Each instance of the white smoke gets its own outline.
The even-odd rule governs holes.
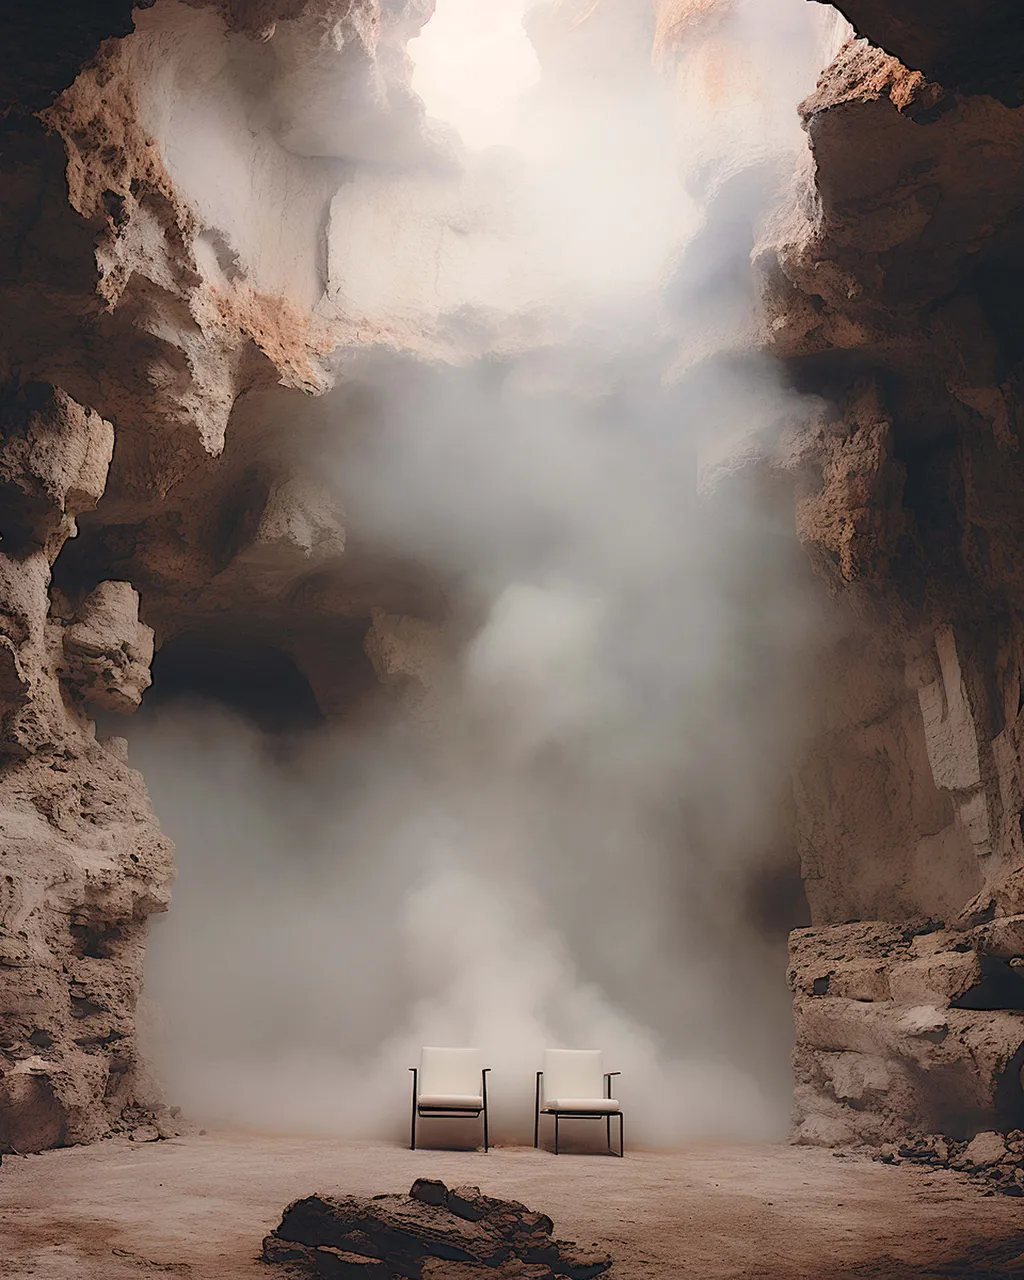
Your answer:
[[[431,20],[408,46],[415,65],[411,84],[431,116],[453,125],[469,147],[507,143],[516,133],[521,97],[539,78],[538,58],[521,25],[527,0],[438,0]]]
[[[545,73],[533,88],[518,61],[501,89],[503,106],[468,142],[506,141],[505,150],[462,153],[460,178],[373,174],[374,217],[363,217],[359,179],[336,201],[331,253],[335,302],[446,334],[447,356],[433,364],[384,351],[348,360],[343,378],[366,388],[375,407],[370,430],[349,431],[339,398],[336,436],[316,465],[331,475],[360,543],[417,562],[451,587],[450,659],[427,671],[427,723],[326,730],[290,744],[287,766],[250,728],[216,710],[178,709],[139,718],[131,746],[180,858],[175,907],[153,934],[149,994],[165,1020],[160,1057],[171,1089],[198,1113],[350,1134],[400,1133],[408,1087],[404,1073],[424,1043],[478,1044],[491,1056],[498,1139],[528,1134],[533,1074],[545,1046],[602,1047],[621,1081],[631,1136],[661,1146],[695,1135],[773,1136],[786,1128],[788,1020],[783,948],[750,921],[751,886],[777,859],[778,811],[801,718],[799,664],[812,625],[786,503],[776,512],[762,482],[740,469],[710,497],[700,495],[700,458],[739,436],[766,452],[782,427],[809,412],[748,349],[753,316],[748,257],[758,221],[802,159],[796,105],[826,54],[806,0],[721,0],[659,73],[649,63],[653,22],[640,4],[547,5],[530,17]],[[469,9],[441,5],[455,69],[492,14],[518,12],[522,3],[477,7],[463,46],[455,36]],[[446,79],[444,27],[424,34],[434,88]],[[506,117],[518,87],[526,91],[515,122]]]

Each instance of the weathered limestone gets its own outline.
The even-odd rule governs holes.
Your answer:
[[[1024,971],[973,950],[970,935],[925,925],[902,927],[868,923],[797,930],[791,937],[790,983],[794,993],[797,1028],[795,1120],[797,1140],[834,1145],[857,1141],[877,1143],[898,1139],[909,1127],[923,1133],[938,1128],[960,1138],[987,1127],[1016,1128],[1024,1117],[1024,1093],[1019,1086],[1024,1050]]]
[[[932,773],[928,740],[917,693],[894,643],[856,620],[821,660],[817,682],[820,691],[818,729],[801,753],[794,776],[796,838],[813,919],[821,924],[856,919],[900,920],[925,915],[950,919],[982,885],[982,867],[950,793]]]
[[[140,1068],[133,1013],[141,984],[147,916],[167,907],[171,850],[157,829],[141,777],[98,741],[81,705],[85,699],[119,710],[131,709],[148,681],[153,636],[138,620],[138,598],[127,583],[104,583],[89,597],[77,622],[65,617],[49,596],[51,563],[74,528],[74,513],[96,504],[102,493],[112,445],[111,426],[58,391],[34,386],[5,399],[2,454],[6,471],[0,550],[0,619],[3,666],[0,805],[0,1141],[23,1151],[96,1137],[107,1129],[136,1089]]]
[[[141,701],[143,692],[150,682],[149,670],[153,655],[153,631],[139,621],[139,596],[129,583],[107,581],[99,584],[88,596],[64,632],[64,679],[89,706],[120,712],[132,711]]]
[[[73,525],[66,523],[75,515],[95,507],[104,490],[113,448],[113,427],[95,413],[83,408],[58,389],[38,383],[21,387],[9,386],[3,398],[4,432],[0,453],[0,507],[5,551],[19,550],[29,546],[45,547],[56,534],[73,532]]]
[[[797,837],[815,929],[793,938],[798,1134],[806,1141],[880,1140],[942,1127],[968,1138],[976,1128],[1020,1122],[1020,935],[1012,919],[1024,910],[1021,761],[1021,642],[1024,631],[1018,383],[1023,367],[1014,322],[1024,150],[1022,51],[1014,13],[999,1],[974,7],[840,0],[838,7],[857,29],[801,108],[814,162],[765,236],[757,255],[763,283],[766,345],[783,359],[798,383],[831,399],[836,420],[793,452],[798,533],[836,601],[835,634],[821,654],[819,726],[795,771]]]
[[[980,926],[973,931],[972,940],[974,945],[981,954],[986,954],[1009,960],[1024,956],[1024,915],[999,918],[986,925]]]
[[[902,467],[892,459],[892,427],[876,386],[868,383],[859,389],[843,423],[833,430],[821,469],[821,487],[798,497],[796,515],[802,541],[816,563],[843,583],[875,579],[884,576],[903,529],[900,519],[892,515],[892,506],[898,505],[903,485]]]
[[[410,574],[392,565],[385,588],[346,546],[345,520],[318,477],[303,469],[293,439],[320,426],[294,402],[329,385],[324,353],[353,341],[345,316],[332,316],[330,333],[315,311],[325,288],[320,260],[323,223],[361,135],[376,161],[386,133],[393,151],[424,149],[403,45],[430,13],[425,4],[246,3],[187,5],[161,0],[134,13],[110,3],[76,28],[80,58],[41,55],[38,24],[5,15],[5,84],[16,98],[5,119],[0,212],[0,941],[0,1141],[23,1151],[95,1138],[125,1110],[144,1116],[157,1103],[137,1051],[135,1021],[148,917],[168,903],[172,853],[153,816],[142,780],[127,764],[124,738],[98,740],[90,714],[133,711],[149,684],[154,645],[176,634],[221,635],[279,648],[313,670],[323,710],[344,712],[353,676],[337,655],[359,650],[373,607],[404,605]],[[313,101],[302,71],[340,84],[363,116],[347,120],[350,136],[322,137],[339,104]],[[276,137],[254,89],[274,97]],[[18,78],[18,39],[28,60]]]
[[[979,0],[968,7],[951,0],[936,4],[915,0],[840,0],[838,6],[858,32],[907,64],[947,87],[965,92],[991,94],[1012,105],[1020,105],[1024,86],[1021,74],[1024,51],[1016,7],[1011,0]]]
[[[450,639],[439,627],[424,619],[387,614],[382,610],[375,610],[364,643],[364,648],[382,685],[402,706],[408,715],[426,728],[437,725],[437,706],[445,685],[447,664],[451,661]]]

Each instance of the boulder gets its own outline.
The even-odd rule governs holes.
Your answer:
[[[954,1167],[975,1171],[997,1165],[1006,1157],[1007,1149],[1003,1135],[993,1131],[985,1131],[977,1135],[969,1144],[958,1160],[954,1162]]]
[[[450,1189],[440,1180],[419,1178],[406,1196],[383,1194],[367,1199],[313,1195],[294,1202],[285,1209],[280,1226],[263,1241],[263,1257],[266,1262],[283,1264],[310,1276],[424,1280],[469,1280],[488,1276],[500,1280],[552,1280],[556,1277],[587,1280],[606,1272],[612,1257],[598,1247],[554,1239],[551,1219],[519,1202],[489,1197],[473,1185]]]

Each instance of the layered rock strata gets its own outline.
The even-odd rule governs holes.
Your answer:
[[[961,1140],[987,1128],[1017,1129],[1024,1120],[1024,966],[1017,956],[1024,917],[1010,917],[963,932],[922,925],[886,925],[873,922],[799,930],[792,935],[790,979],[794,994],[797,1028],[795,1056],[797,1141],[833,1144],[860,1142],[878,1144],[900,1138],[910,1128],[925,1132],[939,1129]]]
[[[809,1141],[876,1140],[942,1127],[962,1138],[979,1128],[1020,1124],[1024,1044],[1017,919],[1024,910],[1021,759],[1024,616],[1020,556],[1024,486],[1019,389],[1023,367],[1015,300],[1022,265],[1024,122],[1019,93],[1022,62],[1017,26],[1006,7],[875,5],[852,0],[840,6],[864,37],[847,43],[802,108],[814,166],[759,253],[769,348],[785,361],[796,383],[830,399],[832,419],[792,449],[798,532],[834,599],[835,639],[820,655],[818,730],[795,774],[797,836],[814,929],[793,935],[798,1133]]]

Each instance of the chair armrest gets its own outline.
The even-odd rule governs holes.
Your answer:
[[[620,1071],[604,1072],[605,1086],[605,1095],[607,1098],[611,1098],[611,1078],[622,1074]]]

